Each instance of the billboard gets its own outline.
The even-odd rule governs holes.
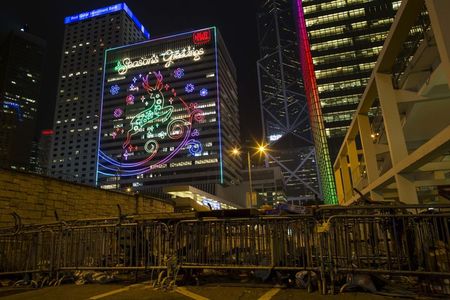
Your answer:
[[[131,45],[107,50],[105,56],[99,149],[98,154],[97,179],[106,177],[143,179],[153,177],[145,175],[156,171],[162,176],[170,176],[173,172],[160,173],[162,169],[177,168],[181,174],[183,170],[207,166],[221,174],[220,119],[216,35],[215,27],[184,33]]]

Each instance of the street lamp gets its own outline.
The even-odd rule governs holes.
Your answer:
[[[248,167],[249,179],[250,199],[250,208],[252,208],[253,204],[253,186],[252,181],[251,166],[250,151],[246,151],[247,153]],[[257,153],[264,154],[266,153],[267,149],[267,145],[262,144],[258,144],[257,151]],[[239,148],[236,147],[232,149],[231,153],[232,155],[237,156],[241,154],[241,152]]]

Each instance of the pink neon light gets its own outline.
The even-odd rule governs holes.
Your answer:
[[[54,134],[54,131],[50,129],[46,130],[42,130],[41,133],[43,135],[47,135],[45,136],[52,135]]]

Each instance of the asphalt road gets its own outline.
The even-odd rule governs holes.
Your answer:
[[[117,300],[136,299],[143,300],[148,299],[157,300],[170,299],[179,300],[186,299],[205,300],[209,299],[214,300],[230,300],[235,299],[244,300],[257,299],[262,300],[303,299],[322,300],[341,299],[370,300],[393,299],[365,293],[348,293],[337,295],[330,295],[326,296],[316,293],[308,293],[307,291],[298,289],[285,289],[276,287],[238,286],[240,285],[231,286],[215,285],[179,287],[174,291],[167,291],[155,290],[147,283],[140,283],[138,284],[90,284],[82,285],[68,284],[57,287],[48,287],[40,289],[18,288],[0,288],[0,299],[5,300],[39,300],[43,299],[48,300],[87,300],[85,299],[94,300],[100,299],[109,300]]]

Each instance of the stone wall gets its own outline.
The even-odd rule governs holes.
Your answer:
[[[121,206],[122,214],[141,214],[163,212],[173,212],[174,208],[172,203],[144,196],[104,190],[84,185],[67,182],[43,176],[10,170],[0,169],[0,226],[12,226],[14,220],[10,213],[15,212],[20,215],[24,224],[54,222],[56,210],[60,220],[69,220],[86,218],[109,217],[114,217],[118,215],[117,203]]]

